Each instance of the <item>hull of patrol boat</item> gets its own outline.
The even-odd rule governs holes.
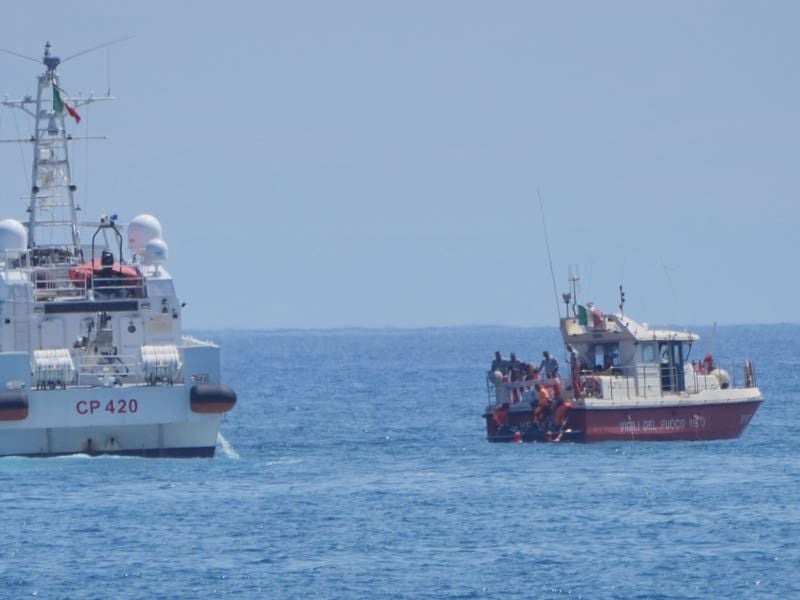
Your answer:
[[[25,394],[27,413],[19,419],[0,421],[0,456],[53,456],[75,454],[113,454],[149,457],[214,457],[222,412],[231,409],[236,395],[224,385],[198,384],[190,386],[145,386],[77,387],[62,389],[31,390]]]
[[[586,442],[613,441],[682,441],[729,439],[738,438],[751,421],[762,401],[759,396],[745,401],[689,404],[683,402],[658,406],[574,406],[568,410],[563,425],[557,428],[551,424],[544,426],[534,423],[532,406],[525,403],[512,404],[507,411],[499,412],[497,408],[490,409],[483,415],[486,421],[487,439],[493,442],[559,442],[563,441]]]
[[[761,398],[743,402],[624,408],[574,408],[570,418],[571,425],[584,431],[583,440],[587,442],[612,440],[625,441],[631,440],[650,441],[706,440],[738,438],[750,422],[761,403]]]

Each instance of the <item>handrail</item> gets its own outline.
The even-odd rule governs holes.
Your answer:
[[[133,354],[104,355],[100,353],[74,356],[76,374],[74,380],[77,385],[96,383],[103,383],[103,380],[111,380],[113,384],[132,383],[160,383],[147,377],[141,356]],[[170,383],[183,383],[185,375],[182,361],[176,375]]]
[[[730,372],[717,368],[713,373],[702,373],[689,368],[685,364],[683,371],[683,389],[678,389],[680,370],[676,365],[662,365],[655,363],[645,365],[625,366],[606,371],[581,371],[578,380],[584,392],[582,396],[613,399],[615,391],[625,394],[629,397],[633,395],[648,396],[648,388],[652,388],[660,398],[665,395],[682,393],[697,394],[706,390],[731,388],[742,389],[757,387],[753,363],[748,360],[742,362],[732,361]],[[535,383],[552,385],[554,381],[545,379],[538,380],[496,381],[492,372],[487,372],[487,389],[490,401],[493,387],[497,405],[503,401],[512,402],[514,390],[532,388]],[[743,368],[744,375],[742,385],[737,385],[736,374],[739,368]],[[624,378],[624,388],[613,383]],[[604,378],[613,382],[609,385],[603,385]]]
[[[70,270],[76,266],[70,267],[37,267],[30,270],[30,278],[33,284],[34,301],[45,301],[64,298],[86,299],[90,296],[89,292],[93,286],[95,296],[145,298],[146,294],[146,286],[144,276],[123,278],[117,276],[103,277],[97,275],[74,279],[70,275]]]

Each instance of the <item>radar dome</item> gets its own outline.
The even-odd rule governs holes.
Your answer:
[[[151,240],[158,239],[163,239],[163,234],[161,225],[157,219],[153,216],[148,214],[142,214],[135,217],[128,226],[128,249],[136,254],[143,254],[147,245]]]
[[[27,249],[27,230],[21,222],[13,219],[0,220],[0,252],[25,252]]]
[[[161,239],[157,238],[149,240],[144,249],[144,257],[143,262],[147,265],[161,265],[165,263],[167,259],[168,249],[167,244]]]

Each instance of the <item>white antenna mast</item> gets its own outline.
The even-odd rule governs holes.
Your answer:
[[[0,105],[21,109],[34,118],[34,134],[29,138],[9,141],[34,143],[34,147],[28,216],[28,244],[31,249],[55,244],[67,246],[74,256],[81,251],[79,228],[74,193],[77,189],[72,177],[67,142],[79,139],[91,139],[87,136],[76,137],[66,132],[65,118],[68,114],[78,123],[82,120],[76,108],[100,100],[111,99],[93,97],[71,99],[61,86],[56,70],[63,61],[58,57],[51,54],[51,45],[47,41],[41,62],[45,67],[44,73],[39,76],[36,97],[27,96],[21,100],[1,100]],[[119,39],[80,52],[65,59],[67,60],[123,40]],[[34,60],[29,57],[7,50],[3,52],[29,60]]]
[[[578,265],[573,265],[575,266],[570,266],[568,271],[569,283],[572,291],[571,298],[573,302],[572,306],[573,310],[573,315],[576,315],[576,307],[578,303],[577,288],[578,290],[578,283],[580,280],[578,269]]]

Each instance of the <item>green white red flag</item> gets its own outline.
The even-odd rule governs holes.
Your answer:
[[[65,108],[70,116],[73,117],[76,123],[80,123],[81,118],[70,99],[65,92],[53,84],[53,108],[56,113],[62,113]]]

